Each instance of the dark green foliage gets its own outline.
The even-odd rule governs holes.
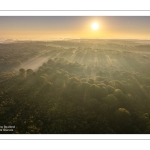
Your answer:
[[[35,42],[24,42],[8,44],[0,44],[0,102],[0,125],[15,125],[16,127],[13,132],[0,132],[5,134],[9,133],[20,134],[78,134],[150,134],[150,88],[150,56],[148,53],[148,47],[145,51],[143,45],[142,47],[146,54],[138,53],[141,47],[137,41],[115,40],[96,40],[71,40],[67,41]]]
[[[104,98],[104,102],[108,105],[108,108],[110,112],[113,111],[114,111],[118,108],[119,104],[118,100],[113,94],[109,94],[109,96],[108,94],[106,98]]]
[[[20,73],[20,74],[24,74],[25,72],[25,71],[23,68],[19,69]]]
[[[40,86],[45,84],[47,81],[46,77],[45,76],[41,76],[37,78],[37,84],[41,85]]]
[[[124,108],[119,108],[114,114],[114,119],[113,117],[116,127],[115,125],[114,130],[118,133],[130,133],[131,124],[132,122],[131,123],[132,119],[131,121],[131,115],[129,111]]]
[[[89,78],[88,83],[93,84],[94,84],[94,79],[90,79]]]
[[[33,70],[31,69],[27,69],[26,72],[27,76],[29,76],[33,74]]]

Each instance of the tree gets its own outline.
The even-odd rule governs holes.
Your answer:
[[[25,69],[21,68],[20,70],[19,68],[19,73],[21,77],[25,78],[26,74],[26,73]]]
[[[118,108],[120,109],[116,110],[113,120],[115,124],[115,128],[114,126],[116,133],[130,133],[131,123],[132,122],[131,119],[131,115],[129,111],[127,109],[123,108]]]
[[[104,104],[100,105],[100,110],[99,110],[102,115],[106,116],[108,112],[108,105],[106,103],[102,103]]]
[[[109,85],[106,86],[106,87],[108,91],[109,95],[110,94],[114,93],[115,89],[115,88]]]
[[[94,79],[90,79],[89,78],[88,83],[93,84],[94,84]]]
[[[39,78],[38,76],[37,82],[38,80],[38,84],[42,86],[43,85],[47,82],[47,81],[46,77],[42,76],[40,76]]]
[[[100,87],[95,84],[92,84],[90,87],[89,94],[90,92],[90,97],[92,98],[99,99],[100,97]]]
[[[99,85],[100,89],[99,94],[101,99],[107,96],[108,95],[108,91],[106,87],[102,85]]]
[[[43,87],[41,91],[42,93],[43,91],[43,95],[44,94],[52,92],[52,83],[51,82],[47,82]]]
[[[122,108],[122,105],[123,107],[126,101],[126,98],[123,92],[119,89],[115,89],[114,94],[114,95],[118,100]]]
[[[107,95],[107,96],[104,100],[105,102],[108,106],[109,111],[113,111],[117,109],[118,105],[118,101],[116,97],[112,94],[111,94]]]
[[[142,132],[146,130],[148,123],[150,123],[149,116],[149,114],[147,113],[143,113],[141,117],[140,118],[140,123],[139,128],[140,128]]]
[[[27,76],[31,76],[29,75],[33,74],[33,70],[32,69],[28,69],[26,70]]]
[[[22,76],[23,73],[24,75],[26,71],[24,70],[26,69],[21,68],[20,70],[19,68],[19,71]]]
[[[80,85],[80,91],[83,93],[87,92],[89,90],[90,84],[86,82],[82,82]]]

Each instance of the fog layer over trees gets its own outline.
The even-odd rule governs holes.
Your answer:
[[[150,41],[142,40],[95,40],[83,39],[81,40],[42,41],[4,43],[0,43],[0,126],[7,125],[15,126],[14,132],[0,132],[1,133],[25,134],[29,133],[58,134],[129,134],[150,134],[150,45]]]

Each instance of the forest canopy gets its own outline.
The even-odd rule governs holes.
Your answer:
[[[150,134],[150,45],[150,41],[130,40],[84,40],[48,41],[44,41],[4,43],[0,43],[0,122],[0,126],[6,125],[15,127],[14,131],[0,132],[3,134],[61,134]]]

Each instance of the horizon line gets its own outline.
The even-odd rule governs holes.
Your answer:
[[[25,41],[44,41],[59,40],[150,40],[150,38],[140,38],[142,39],[138,38],[51,38],[47,39],[0,39],[0,42],[10,42]]]

